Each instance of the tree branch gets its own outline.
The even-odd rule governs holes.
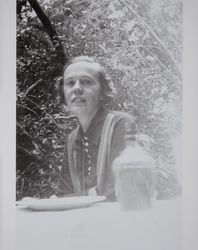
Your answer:
[[[16,105],[19,107],[21,107],[28,110],[32,113],[36,115],[38,118],[39,116],[36,112],[29,108],[25,106],[18,104]]]
[[[59,56],[60,58],[60,60],[64,65],[67,61],[66,55],[64,49],[64,48],[61,43],[61,42],[58,37],[58,35],[55,29],[52,25],[49,19],[38,2],[37,0],[28,0],[28,1],[30,5],[33,9],[37,15],[39,19],[43,25],[53,44],[55,48],[58,57]]]
[[[38,80],[29,87],[26,91],[23,97],[23,98],[27,96],[29,93],[30,92],[40,83],[41,83],[43,79],[40,79]]]
[[[163,44],[161,40],[153,29],[144,21],[142,17],[133,10],[126,2],[122,0],[117,0],[121,3],[138,19],[140,20],[142,24],[143,24],[156,40],[163,49],[167,54],[170,60],[173,64],[178,75],[180,79],[182,79],[182,75],[179,69],[178,68],[177,64],[175,60],[171,54]]]
[[[19,145],[17,145],[17,148],[27,155],[36,160],[40,162],[44,162],[43,161],[42,157],[41,157],[38,155],[33,154],[32,152],[26,149]]]
[[[32,143],[32,137],[31,136],[24,128],[17,120],[16,122],[17,126],[22,130],[23,134],[25,134],[30,140]]]

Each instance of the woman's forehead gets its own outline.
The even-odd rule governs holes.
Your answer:
[[[78,76],[82,75],[87,76],[85,75],[99,78],[99,74],[101,70],[101,66],[97,63],[92,63],[81,61],[80,62],[76,62],[71,64],[65,69],[64,74],[64,78],[66,78]]]

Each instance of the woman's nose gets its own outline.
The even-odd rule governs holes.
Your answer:
[[[74,85],[73,87],[75,94],[79,95],[83,94],[83,88],[79,80],[77,80]]]

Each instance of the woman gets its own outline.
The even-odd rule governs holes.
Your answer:
[[[104,104],[108,102],[113,93],[113,86],[111,86],[102,67],[91,58],[86,56],[79,56],[68,62],[64,69],[63,76],[63,83],[62,87],[64,95],[65,101],[72,114],[76,115],[80,124],[71,134],[65,149],[62,171],[62,177],[67,183],[72,182],[72,192],[78,195],[87,195],[92,194],[103,195],[110,199],[115,199],[114,184],[112,169],[112,162],[120,153],[125,147],[126,133],[133,135],[137,132],[136,126],[134,122],[134,118],[129,115],[122,112],[114,111],[108,111]]]

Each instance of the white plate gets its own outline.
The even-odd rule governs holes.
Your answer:
[[[86,207],[91,205],[95,203],[104,201],[106,198],[103,196],[75,196],[73,197],[54,198],[48,199],[39,199],[29,198],[25,198],[22,200],[17,202],[17,204],[21,207],[33,210],[41,211],[50,210],[64,210],[76,208]]]

